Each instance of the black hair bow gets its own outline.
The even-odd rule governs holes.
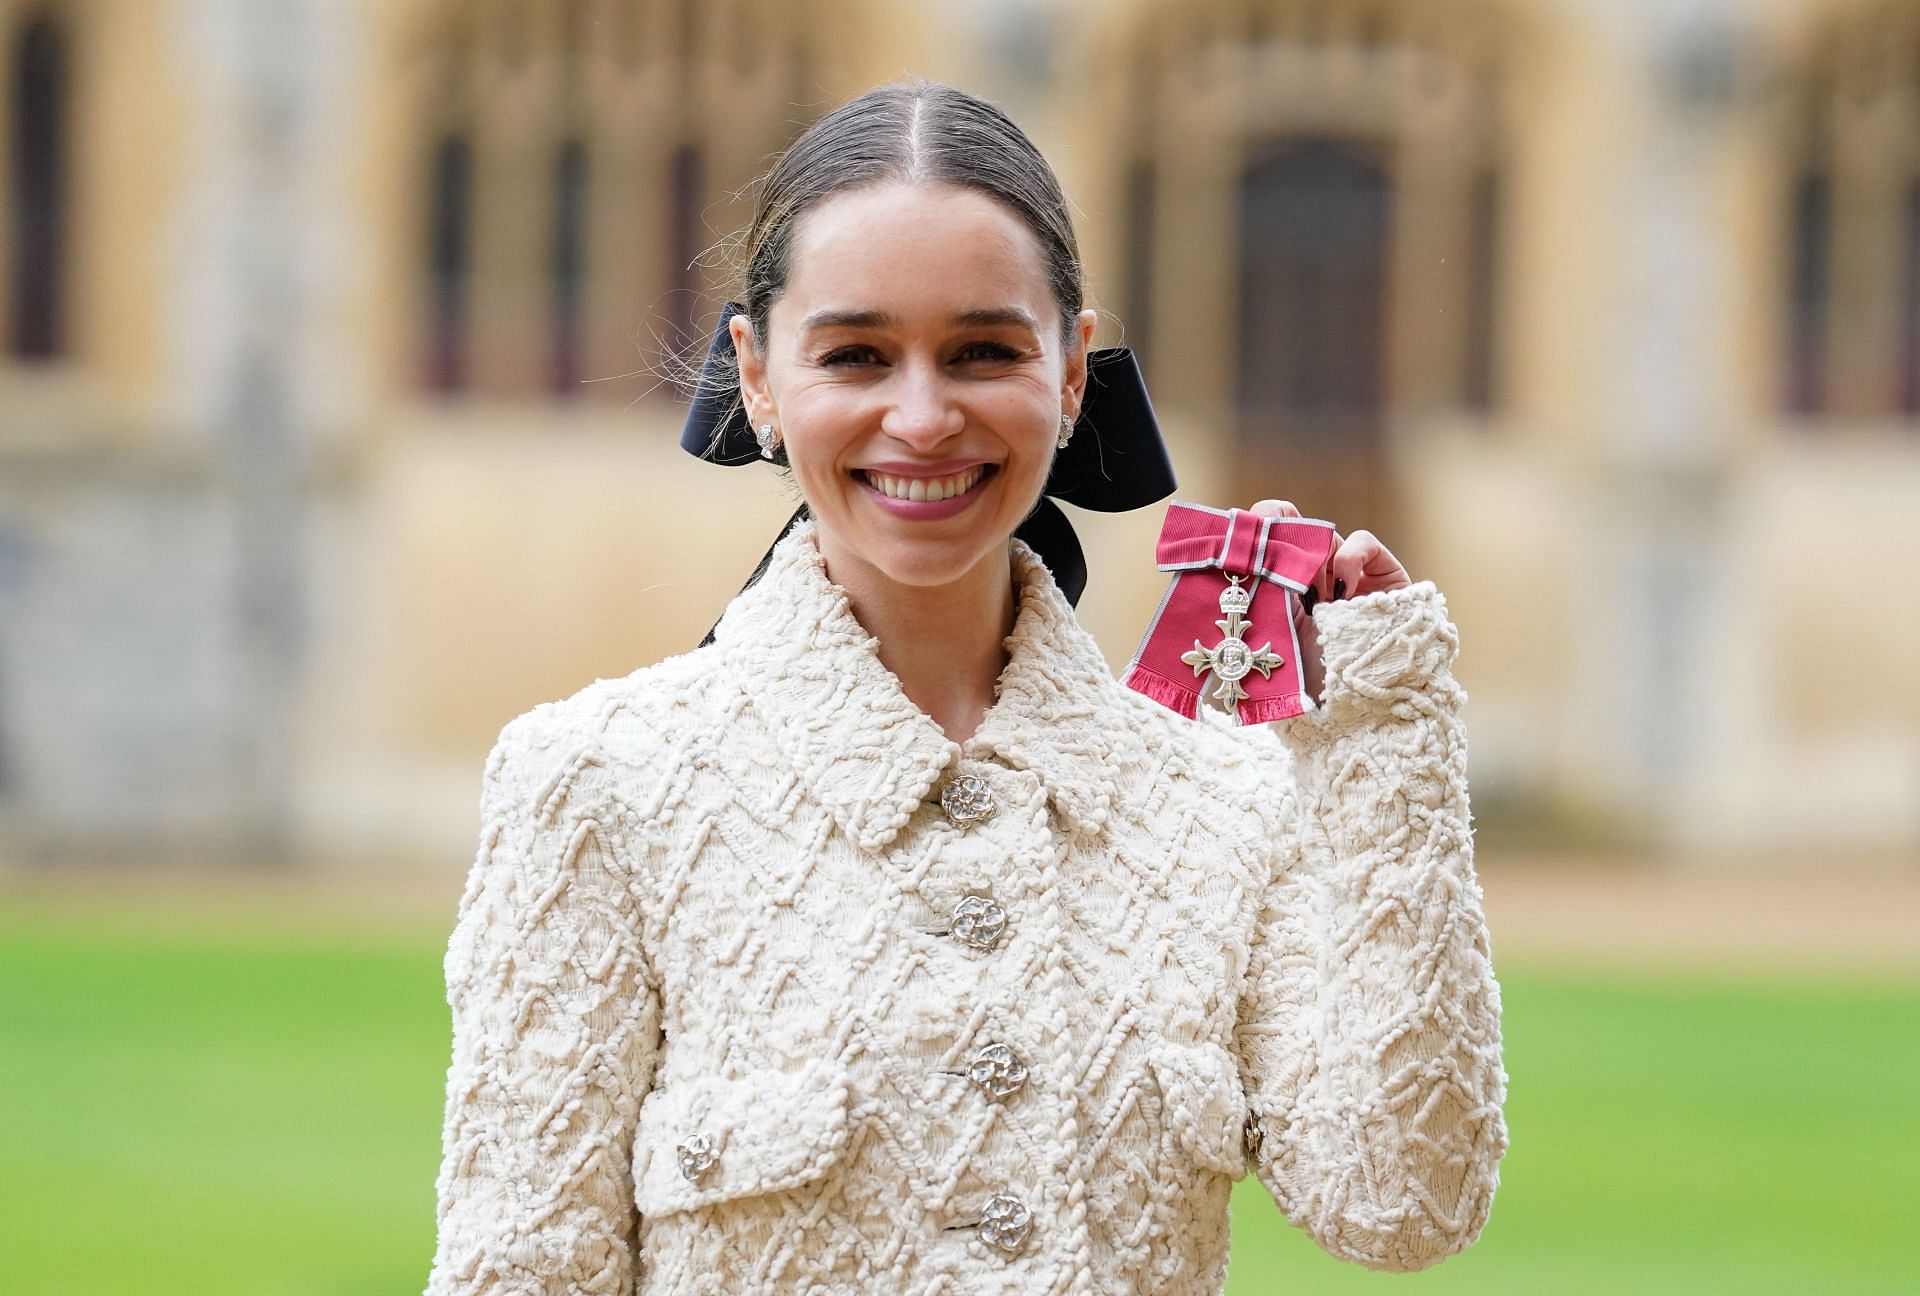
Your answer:
[[[1147,506],[1175,492],[1177,482],[1137,359],[1129,348],[1119,347],[1090,350],[1087,387],[1073,437],[1056,455],[1040,502],[1014,532],[1044,560],[1069,602],[1076,605],[1087,581],[1086,558],[1069,520],[1054,501],[1059,499],[1096,512],[1123,512]],[[730,300],[724,307],[706,357],[681,436],[681,448],[702,459],[728,467],[760,462],[761,453],[743,406],[736,398],[737,362],[728,321],[743,308]],[[782,529],[746,583],[749,587],[762,575],[778,542],[809,512],[803,503]]]

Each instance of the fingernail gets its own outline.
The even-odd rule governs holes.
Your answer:
[[[1336,578],[1334,585],[1334,591],[1333,598],[1338,599],[1344,597],[1344,593],[1345,587],[1343,579]]]

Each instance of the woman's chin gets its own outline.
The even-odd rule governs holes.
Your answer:
[[[895,585],[919,588],[938,588],[959,583],[993,555],[1004,557],[1015,523],[1009,522],[1005,529],[976,525],[934,536],[930,529],[860,526],[834,547]]]
[[[930,543],[922,541],[897,545],[877,554],[873,568],[891,582],[900,586],[931,589],[951,586],[967,577],[994,548],[991,544]]]

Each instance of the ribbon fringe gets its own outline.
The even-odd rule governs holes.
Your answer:
[[[1196,719],[1200,690],[1179,685],[1137,663],[1130,666],[1122,681],[1124,685],[1173,710],[1188,719]]]
[[[1309,709],[1303,694],[1289,693],[1279,695],[1244,699],[1238,706],[1237,712],[1239,724],[1249,725],[1289,719],[1303,714]]]

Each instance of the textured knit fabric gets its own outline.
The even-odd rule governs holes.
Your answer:
[[[1321,707],[1293,720],[1239,730],[1186,720],[1122,687],[1037,556],[1013,542],[1019,608],[995,702],[967,743],[955,743],[907,697],[825,569],[810,522],[783,539],[762,579],[728,605],[714,643],[535,708],[506,726],[485,767],[482,838],[445,959],[453,1031],[431,1296],[456,1293],[1195,1294],[1219,1293],[1226,1275],[1229,1189],[1252,1169],[1289,1218],[1331,1253],[1380,1269],[1419,1269],[1467,1246],[1486,1223],[1506,1142],[1498,999],[1473,863],[1455,629],[1432,582],[1316,606],[1327,674]],[[962,773],[984,778],[996,812],[967,823],[942,810],[942,785]],[[997,1096],[965,1074],[987,1044],[1008,1047],[1027,1077]],[[968,895],[1000,906],[1005,927],[989,946],[979,924],[953,914]],[[1025,1237],[980,1227],[996,1195],[1029,1213]]]

